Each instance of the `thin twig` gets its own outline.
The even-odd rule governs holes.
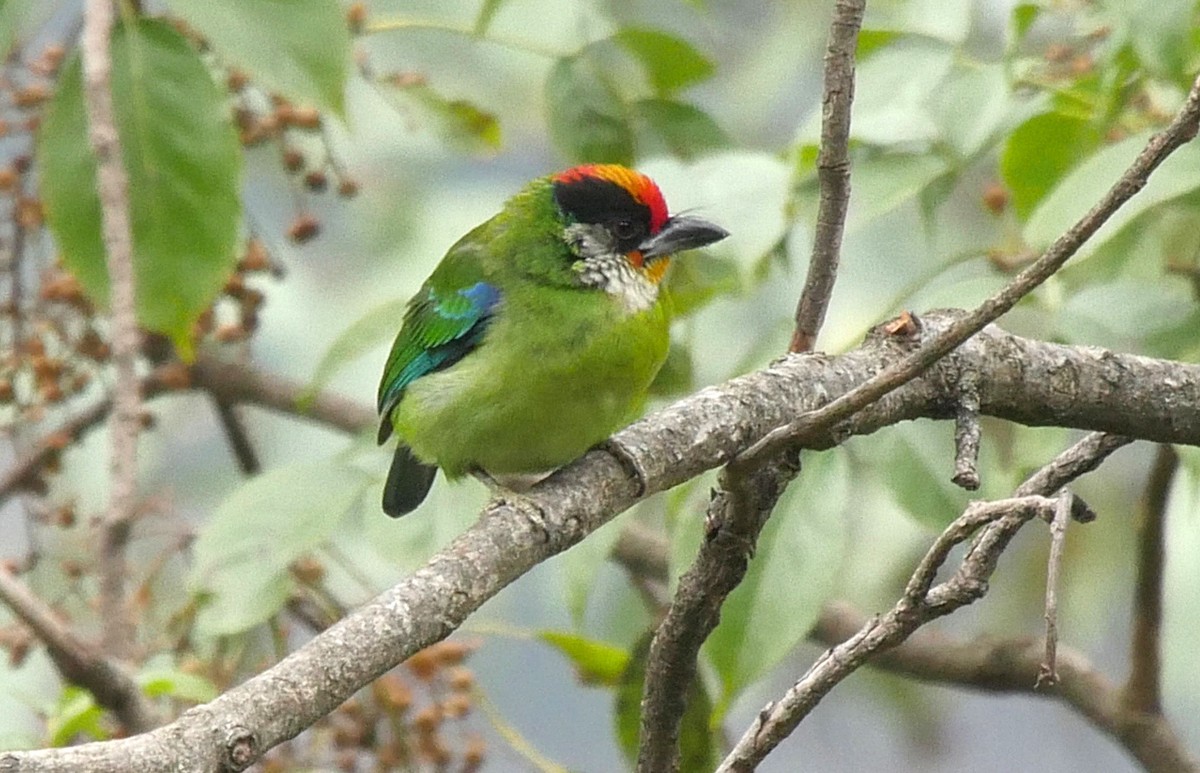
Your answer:
[[[236,406],[225,398],[210,392],[211,399],[231,449],[242,473],[247,476],[252,476],[261,472],[261,464],[256,451]]]
[[[98,704],[112,711],[129,734],[143,732],[156,726],[154,712],[135,681],[118,662],[108,659],[93,647],[87,644],[17,577],[0,564],[0,598],[45,646],[57,669],[64,679],[91,692]]]
[[[977,490],[981,483],[977,467],[982,430],[980,420],[980,411],[977,374],[966,372],[958,385],[959,397],[955,415],[955,469],[951,482],[969,491]]]
[[[1050,524],[1051,539],[1047,571],[1044,618],[1045,624],[1044,656],[1034,686],[1039,689],[1056,686],[1060,679],[1057,666],[1058,636],[1058,603],[1057,592],[1064,548],[1067,524],[1071,519],[1073,496],[1068,490],[1064,489],[1059,494]]]
[[[1200,80],[1198,76],[1185,103],[1167,128],[1153,136],[1128,169],[1087,213],[1045,251],[1039,259],[1020,272],[1010,283],[940,334],[926,341],[905,359],[835,400],[773,431],[748,448],[733,464],[749,468],[783,448],[824,432],[868,405],[917,377],[929,367],[1010,309],[1021,299],[1051,276],[1127,201],[1145,185],[1150,175],[1170,154],[1195,137],[1200,120]]]
[[[1140,516],[1136,587],[1134,599],[1130,673],[1123,689],[1124,704],[1131,710],[1150,715],[1161,715],[1161,635],[1163,608],[1163,576],[1165,561],[1164,549],[1166,510],[1171,483],[1179,464],[1179,456],[1170,445],[1159,445],[1146,489]]]
[[[884,615],[867,621],[854,636],[828,651],[780,699],[764,708],[717,770],[722,771],[750,771],[794,729],[828,692],[877,653],[896,647],[922,625],[983,597],[999,557],[1014,535],[1025,523],[1052,508],[1055,504],[1042,498],[1059,490],[1078,475],[1093,469],[1123,442],[1095,432],[1068,449],[1018,488],[1015,498],[995,503],[973,503],[935,542],[915,570],[901,599]],[[975,530],[979,530],[952,578],[930,588],[933,578],[953,547]]]
[[[102,534],[101,605],[106,650],[118,656],[129,654],[133,640],[133,625],[125,600],[125,582],[128,574],[125,549],[136,507],[137,439],[141,424],[140,394],[136,368],[140,344],[136,318],[133,240],[128,194],[128,177],[124,167],[113,103],[111,83],[111,37],[113,22],[112,0],[87,0],[84,9],[84,25],[81,43],[85,106],[88,119],[88,137],[97,161],[97,181],[108,272],[111,313],[111,342],[115,372],[114,408],[111,423],[111,494]]]
[[[821,139],[817,165],[820,195],[812,250],[805,283],[795,311],[795,327],[789,348],[792,353],[812,351],[824,320],[837,276],[842,238],[850,194],[850,163],[848,146],[854,88],[855,54],[866,0],[837,0],[824,59],[824,80]]]
[[[1167,720],[1160,715],[1146,715],[1123,706],[1120,689],[1080,652],[1063,646],[1057,656],[1060,681],[1055,691],[1033,689],[1043,658],[1043,643],[1039,637],[959,639],[925,627],[891,650],[879,653],[870,661],[870,667],[928,682],[992,692],[1015,693],[1060,700],[1120,744],[1149,771],[1173,773],[1198,770],[1197,764]],[[827,602],[810,638],[832,648],[862,631],[868,620],[846,602]]]

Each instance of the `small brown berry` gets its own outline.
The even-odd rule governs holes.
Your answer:
[[[43,84],[32,84],[16,89],[13,95],[13,102],[16,107],[20,109],[28,109],[36,107],[40,105],[49,99],[51,93],[48,87]]]
[[[377,703],[382,707],[390,711],[402,714],[411,706],[413,698],[412,692],[407,683],[395,673],[388,673],[376,680],[372,685],[372,693]]]
[[[302,152],[297,149],[289,147],[284,150],[282,156],[282,161],[286,170],[290,172],[296,172],[303,168],[305,163],[305,158]]]
[[[298,128],[312,130],[319,129],[321,125],[321,115],[317,109],[310,107],[298,107],[293,109],[291,123]]]
[[[445,716],[452,719],[457,719],[466,716],[470,711],[472,703],[468,695],[461,693],[456,693],[446,698],[442,703],[442,711]]]
[[[999,215],[1004,212],[1008,205],[1010,198],[1009,192],[1005,186],[998,182],[992,181],[985,185],[982,197],[983,203],[986,209],[995,215]]]
[[[338,195],[344,198],[352,198],[356,196],[359,190],[359,184],[354,180],[347,178],[339,182],[338,191]]]
[[[440,668],[440,659],[434,647],[427,647],[409,657],[405,664],[415,677],[423,681],[430,681],[436,674]]]
[[[243,71],[238,69],[231,69],[227,76],[226,83],[228,90],[235,93],[240,92],[245,88],[249,81],[247,74]]]
[[[155,380],[163,387],[169,390],[183,390],[189,388],[192,382],[190,369],[181,362],[173,361],[162,365],[155,369],[154,374]]]
[[[353,34],[357,34],[361,33],[364,26],[367,15],[367,11],[364,2],[352,2],[348,7],[346,13],[347,23],[350,30]]]
[[[301,582],[310,585],[314,585],[322,581],[325,575],[325,569],[322,563],[316,558],[312,556],[304,556],[294,561],[291,565],[291,571],[294,577]]]
[[[320,225],[318,220],[313,215],[305,213],[298,216],[293,221],[288,230],[288,238],[295,243],[300,244],[306,243],[316,237],[320,231]]]
[[[322,192],[328,187],[328,179],[325,173],[319,170],[315,170],[306,174],[304,178],[304,183],[307,188],[315,192]]]
[[[19,177],[15,170],[10,167],[0,169],[0,191],[8,192],[12,190],[17,184]]]
[[[224,343],[234,343],[246,339],[246,331],[239,325],[231,323],[226,323],[217,328],[214,335],[217,341]]]
[[[253,238],[247,241],[245,253],[238,265],[238,270],[246,272],[258,272],[270,270],[270,258],[264,245],[260,240]]]

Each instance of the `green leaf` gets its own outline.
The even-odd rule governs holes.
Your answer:
[[[1012,203],[1019,217],[1023,219],[1028,217],[1034,208],[1067,172],[1100,145],[1102,138],[1100,132],[1092,122],[1057,112],[1051,112],[1035,116],[1022,124],[1009,135],[1000,159],[1001,175],[1012,196]]]
[[[505,0],[484,0],[482,4],[474,25],[473,32],[476,36],[485,36],[495,16],[500,9]]]
[[[947,170],[947,162],[937,156],[899,153],[885,153],[862,159],[854,163],[851,203],[846,225],[848,232],[863,226],[876,218],[886,214],[919,197],[924,190]]]
[[[501,147],[501,129],[496,117],[468,101],[447,99],[424,83],[414,82],[401,85],[386,79],[380,82],[400,108],[416,114],[414,118],[429,125],[434,132],[448,144],[462,152],[481,154],[494,154]]]
[[[1011,27],[1013,36],[1017,42],[1024,40],[1025,35],[1044,9],[1037,3],[1020,3],[1014,7],[1011,16]]]
[[[6,60],[17,42],[26,21],[29,10],[34,0],[0,0],[0,60]]]
[[[401,326],[408,300],[396,299],[384,303],[370,310],[344,330],[329,347],[314,371],[312,379],[300,398],[301,405],[310,406],[316,395],[326,388],[339,371],[345,366],[376,347],[395,337]]]
[[[1043,249],[1078,220],[1101,192],[1106,191],[1115,183],[1145,145],[1150,133],[1142,133],[1102,149],[1072,171],[1041,201],[1026,223],[1023,236],[1033,249]],[[1162,204],[1200,189],[1200,146],[1186,145],[1178,150],[1153,173],[1145,187],[1117,211],[1080,251],[1080,257],[1091,254],[1136,217]]]
[[[137,676],[137,681],[143,693],[150,697],[164,696],[195,703],[204,703],[215,699],[221,692],[208,678],[182,671],[176,668],[159,666],[142,670]]]
[[[547,630],[537,633],[538,638],[558,650],[572,661],[579,679],[583,684],[612,687],[618,685],[622,676],[629,664],[630,656],[624,649],[607,643],[591,639],[572,633]]]
[[[138,320],[144,327],[172,336],[183,355],[189,355],[191,325],[215,298],[236,262],[235,248],[240,222],[240,151],[224,97],[187,41],[167,23],[140,17],[131,25],[117,26],[113,39],[113,100],[129,184],[129,202],[134,244]],[[94,160],[87,137],[87,123],[83,102],[80,62],[77,55],[65,69],[40,131],[41,186],[49,224],[66,263],[93,299],[107,304],[109,286]]]
[[[246,71],[266,88],[291,100],[342,114],[344,110],[344,91],[350,56],[350,36],[340,3],[333,0],[166,0],[170,9],[207,38],[221,57]]]
[[[900,508],[918,523],[940,530],[959,515],[971,494],[951,482],[954,464],[953,429],[948,423],[905,423],[878,434],[876,447],[867,452],[875,461],[871,468],[881,470],[880,481],[889,491]]]
[[[714,71],[713,63],[700,53],[687,41],[658,30],[635,27],[626,27],[614,34],[614,40],[638,60],[644,69],[654,90],[660,94],[665,95],[703,81],[711,77]]]
[[[552,67],[545,85],[545,96],[550,134],[556,146],[573,162],[605,162],[631,164],[633,160],[633,136],[618,97],[600,77],[587,57],[575,56],[560,59]]]
[[[708,114],[691,105],[667,99],[647,99],[633,103],[630,107],[634,117],[649,127],[652,139],[658,141],[666,151],[688,161],[712,149],[726,147],[730,144],[728,137]],[[653,152],[653,141],[648,151],[643,149],[643,153]]]
[[[106,740],[109,736],[102,723],[103,711],[97,704],[91,693],[79,687],[69,685],[64,688],[54,712],[47,719],[47,733],[50,745],[56,747],[66,746],[77,741],[79,736],[84,736],[94,740]]]
[[[700,678],[695,678],[688,693],[685,711],[680,723],[680,761],[679,770],[683,773],[699,773],[713,770],[721,761],[720,733],[710,726],[709,719],[712,714],[712,701]],[[641,703],[644,686],[645,668],[654,631],[649,631],[635,647],[627,667],[621,677],[615,697],[615,721],[618,743],[632,767],[637,758],[641,711]]]
[[[289,564],[324,543],[359,499],[372,480],[364,472],[326,460],[318,462],[304,462],[278,468],[249,480],[226,499],[203,526],[194,545],[194,563],[190,585],[205,602],[197,617],[197,629],[204,635],[214,636],[238,633],[269,618],[284,603],[290,588]]]
[[[877,51],[885,47],[901,36],[899,32],[891,30],[861,29],[858,36],[856,54],[856,61],[860,63]]]
[[[835,591],[838,572],[847,546],[847,514],[850,474],[844,451],[837,449],[802,456],[803,472],[785,494],[762,533],[745,578],[723,605],[720,623],[703,646],[720,679],[723,691],[713,721],[718,724],[734,697],[783,659],[811,629],[825,600]]]

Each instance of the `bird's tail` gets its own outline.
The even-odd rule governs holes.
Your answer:
[[[416,458],[407,445],[401,442],[397,446],[384,487],[382,503],[384,512],[391,517],[399,517],[412,511],[425,499],[431,487],[438,467],[423,463]]]

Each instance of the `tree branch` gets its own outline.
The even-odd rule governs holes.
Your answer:
[[[1121,691],[1081,653],[1066,647],[1059,648],[1057,658],[1059,682],[1054,690],[1036,690],[1035,686],[1043,655],[1043,643],[1037,636],[1006,639],[983,637],[961,640],[924,628],[893,649],[876,655],[869,666],[925,681],[994,692],[1018,693],[1060,700],[1083,715],[1095,726],[1121,744],[1150,771],[1196,771],[1197,765],[1165,718],[1160,715],[1147,715],[1123,705]],[[846,603],[827,603],[811,637],[831,647],[846,641],[867,623],[866,618]]]
[[[838,0],[835,5],[824,61],[821,141],[817,164],[820,192],[813,246],[804,287],[795,312],[795,327],[789,348],[793,354],[812,350],[826,313],[836,279],[844,224],[850,198],[850,164],[848,145],[854,89],[855,55],[866,0]]]
[[[232,749],[248,761],[301,731],[380,674],[456,629],[471,612],[537,563],[570,547],[637,501],[640,488],[625,464],[598,449],[539,483],[525,496],[489,504],[480,520],[415,573],[359,609],[272,668],[208,704],[192,709],[170,725],[133,738],[63,749],[11,752],[0,757],[0,771],[54,770],[147,771],[244,769],[249,762],[231,764]],[[846,435],[867,434],[883,426],[918,417],[949,418],[958,361],[978,371],[981,413],[1023,423],[1105,430],[1156,441],[1200,445],[1200,366],[1031,341],[990,326],[959,348],[955,356],[847,421]],[[665,490],[725,463],[768,432],[902,360],[908,350],[888,336],[875,334],[862,347],[839,357],[792,357],[684,399],[619,432],[615,438],[645,472],[643,497]],[[267,399],[256,397],[252,401],[298,413],[295,396],[279,389]],[[922,328],[931,335],[953,323],[959,313],[940,312],[924,316]],[[250,374],[241,387],[260,378]]]
[[[764,708],[717,770],[725,773],[753,770],[766,755],[788,736],[826,694],[875,654],[899,645],[922,625],[976,601],[984,595],[1002,552],[1022,525],[1037,516],[1052,517],[1057,502],[1048,498],[1077,476],[1092,469],[1129,439],[1093,433],[1060,455],[1017,490],[1013,499],[996,502],[974,502],[939,536],[915,570],[900,601],[884,615],[870,619],[850,638],[825,653],[780,699]],[[933,579],[953,548],[975,534],[973,541],[952,578],[933,586]]]
[[[1131,651],[1131,670],[1123,692],[1124,705],[1128,710],[1149,715],[1161,715],[1161,642],[1163,573],[1165,560],[1164,549],[1166,511],[1170,485],[1179,464],[1179,457],[1170,445],[1159,445],[1150,475],[1140,516],[1136,589],[1134,600]]]
[[[84,9],[84,24],[81,43],[85,106],[88,119],[88,137],[97,161],[97,181],[108,272],[111,313],[111,342],[116,378],[113,414],[111,424],[111,495],[102,533],[101,606],[106,650],[120,656],[128,653],[133,643],[133,625],[125,601],[124,585],[128,572],[124,553],[136,505],[137,437],[141,424],[140,396],[136,367],[140,344],[136,318],[133,240],[128,198],[128,179],[123,161],[113,105],[110,46],[113,21],[113,0],[87,0]]]
[[[736,463],[746,469],[815,432],[822,432],[914,378],[977,332],[1009,310],[1022,298],[1051,276],[1127,201],[1145,185],[1151,173],[1172,153],[1195,136],[1200,125],[1200,77],[1196,78],[1183,106],[1167,128],[1153,136],[1132,164],[1105,194],[1076,224],[1060,237],[1033,263],[1023,270],[997,294],[990,297],[940,336],[928,340],[907,358],[851,392],[773,432],[750,447]]]
[[[155,714],[137,684],[120,664],[105,657],[93,647],[82,640],[66,625],[17,577],[4,566],[0,566],[0,598],[45,646],[57,669],[64,679],[91,692],[98,704],[112,711],[128,733],[145,732],[156,725]],[[4,767],[0,758],[0,771]]]

